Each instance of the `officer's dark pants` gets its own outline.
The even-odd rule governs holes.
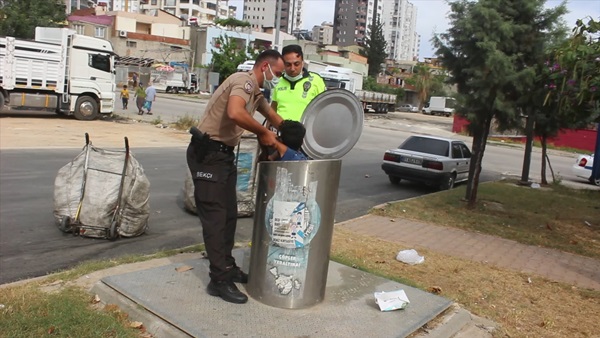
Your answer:
[[[237,218],[237,199],[236,194],[237,170],[234,162],[235,156],[233,152],[226,153],[214,150],[198,151],[197,146],[192,140],[187,151],[187,161],[193,178],[195,189],[194,195],[197,211],[202,225],[204,242],[210,265],[210,278],[217,281],[230,279],[235,267],[235,260],[232,255]]]

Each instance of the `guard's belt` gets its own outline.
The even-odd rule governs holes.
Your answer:
[[[224,153],[232,153],[235,147],[227,145],[219,141],[211,139],[209,135],[200,131],[196,126],[192,126],[189,131],[192,135],[192,140],[197,143],[199,147],[206,147],[207,150],[223,152]]]

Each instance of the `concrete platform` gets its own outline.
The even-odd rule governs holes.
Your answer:
[[[232,337],[406,337],[450,307],[453,302],[438,296],[330,261],[324,302],[307,309],[290,310],[268,306],[250,298],[247,304],[240,305],[228,303],[207,294],[205,290],[208,283],[208,259],[196,259],[152,268],[104,277],[91,290],[101,295],[102,300],[112,303],[117,303],[129,313],[131,318],[141,318],[149,331],[157,337],[172,337],[176,336],[209,337],[225,336]],[[389,312],[381,312],[374,300],[373,293],[377,291],[393,291],[403,288],[411,302],[406,309]],[[238,249],[233,252],[237,262],[247,270],[249,249]],[[177,267],[188,266],[194,268],[188,271],[176,272]],[[240,290],[245,291],[244,286],[240,284]]]

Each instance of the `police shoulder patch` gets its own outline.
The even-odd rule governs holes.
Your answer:
[[[244,91],[249,94],[252,93],[253,89],[253,85],[251,81],[250,82],[249,80],[245,82],[244,87]]]

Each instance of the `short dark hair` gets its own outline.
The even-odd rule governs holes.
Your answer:
[[[303,60],[303,52],[301,46],[297,45],[288,45],[283,48],[281,53],[282,55],[286,55],[291,53],[295,53],[298,54]]]
[[[281,124],[278,129],[280,139],[282,143],[293,150],[298,151],[302,145],[306,130],[302,123],[297,121],[289,120],[284,120]]]
[[[266,50],[262,52],[261,52],[257,58],[255,62],[255,66],[253,67],[259,67],[261,63],[266,61],[270,64],[278,59],[282,59],[282,57],[280,53],[276,50]]]

